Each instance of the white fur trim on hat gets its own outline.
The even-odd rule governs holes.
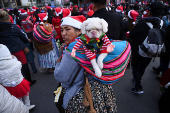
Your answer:
[[[43,18],[43,20],[47,20],[48,16],[47,16]],[[41,20],[40,17],[39,20]]]
[[[19,14],[24,15],[28,13],[26,12],[25,13],[21,13]]]
[[[0,57],[0,61],[10,59],[12,59],[12,56],[9,50],[5,45],[1,44],[0,45],[0,54],[1,52]]]
[[[59,14],[62,14],[62,8],[61,11],[57,13],[55,10],[56,17],[57,16],[59,16]]]
[[[130,19],[134,19],[130,16],[130,13],[131,11],[128,12],[128,16]]]
[[[116,12],[123,12],[121,10],[117,10],[116,8]]]
[[[82,23],[79,21],[70,17],[66,17],[61,20],[63,21],[60,26],[67,25],[69,25],[75,28],[81,29],[80,28],[80,27]]]

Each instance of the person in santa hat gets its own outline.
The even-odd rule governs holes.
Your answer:
[[[123,6],[118,6],[116,9],[116,14],[120,15],[123,21],[124,16],[124,13]]]
[[[85,78],[87,75],[88,81],[89,79],[90,88],[93,98],[93,102],[94,108],[97,113],[109,113],[107,112],[115,113],[117,112],[117,108],[116,99],[112,88],[111,85],[105,85],[95,80],[88,72],[86,76],[84,74],[85,69],[80,65],[71,57],[69,53],[68,53],[64,50],[62,56],[57,59],[57,62],[54,73],[55,79],[62,84],[60,88],[62,87],[62,89],[59,100],[55,103],[60,113],[65,113],[63,112],[72,113],[84,113],[88,112],[89,107],[85,107],[83,103],[84,99],[84,91],[83,87],[85,83]],[[81,34],[81,30],[80,26],[86,19],[85,17],[81,15],[82,16],[72,16],[66,17],[62,19],[61,28],[61,32],[64,42],[65,47],[66,47],[74,43]],[[57,96],[56,94],[56,98],[57,100]]]
[[[131,62],[132,67],[133,79],[134,83],[134,87],[131,91],[136,94],[142,94],[144,93],[143,88],[141,83],[143,75],[144,75],[145,70],[149,64],[151,62],[152,58],[139,54],[139,46],[143,44],[144,41],[148,35],[149,30],[153,27],[151,26],[160,26],[163,30],[165,27],[162,20],[159,18],[161,15],[164,7],[162,3],[160,2],[152,2],[150,6],[149,7],[148,13],[148,17],[142,18],[142,21],[139,21],[134,27],[131,31],[129,35],[129,37],[132,41],[131,45],[132,53],[132,64]]]
[[[38,55],[38,59],[40,67],[45,68],[47,68],[49,74],[53,73],[56,63],[56,61],[58,58],[55,48],[53,48],[54,44],[53,46],[52,40],[55,36],[53,35],[57,35],[53,32],[55,31],[53,25],[47,22],[48,18],[47,14],[45,13],[39,13],[38,15],[39,19],[39,23],[38,21],[34,26],[34,30],[33,28],[34,32],[33,33],[34,39],[33,37],[34,46],[36,50]]]
[[[103,18],[108,24],[108,32],[105,34],[107,35],[109,39],[118,40],[126,40],[126,36],[125,35],[123,23],[119,15],[111,13],[106,10],[106,1],[108,0],[91,0],[93,3],[93,9],[94,13],[92,17],[96,17]]]
[[[78,9],[75,7],[73,7],[73,10],[71,12],[71,16],[78,16],[79,14]]]

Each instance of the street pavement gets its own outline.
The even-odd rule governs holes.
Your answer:
[[[159,87],[160,89],[160,83],[155,79],[156,75],[152,70],[153,65],[154,66],[158,66],[159,64],[159,58],[156,58],[154,62],[152,60],[149,66],[147,68],[143,77],[142,82],[144,93],[145,94],[138,95],[134,94],[130,91],[133,86],[132,77],[132,69],[126,69],[125,75],[121,78],[114,84],[112,85],[116,96],[118,109],[118,113],[159,113],[158,105],[158,101],[160,97],[160,92]],[[54,103],[54,99],[53,92],[57,87],[58,83],[55,79],[53,74],[49,74],[48,75],[47,70],[43,70],[38,66],[38,62],[36,54],[34,52],[35,56],[35,60],[38,71],[37,73],[33,73],[31,69],[32,68],[30,68],[33,80],[37,80],[36,84],[34,84],[31,88],[30,96],[31,104],[35,104],[35,108],[30,111],[30,113],[59,113]]]

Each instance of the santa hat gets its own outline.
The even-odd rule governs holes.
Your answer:
[[[93,10],[93,5],[91,5],[93,4],[89,5],[88,9],[89,7],[89,11],[92,10]]]
[[[52,9],[51,10],[53,9],[49,6],[46,6],[47,11],[48,9]]]
[[[147,17],[147,14],[148,10],[146,11],[144,11],[142,17]]]
[[[40,24],[43,24],[43,20],[47,20],[48,17],[46,13],[40,13],[38,14],[39,20],[41,20]]]
[[[37,11],[35,10],[38,9],[37,7],[33,6],[32,9],[33,11]]]
[[[0,57],[0,61],[3,60],[13,59],[12,58],[12,56],[9,50],[5,45],[1,44],[0,45],[0,54],[1,52]]]
[[[136,19],[139,14],[138,12],[134,10],[130,10],[128,13],[128,16],[129,18],[134,20],[135,21],[131,24],[135,24]]]
[[[73,7],[78,8],[78,6],[76,5]]]
[[[59,16],[59,14],[62,14],[62,8],[58,7],[59,8],[55,8],[55,12],[56,16]]]
[[[80,6],[79,11],[83,10],[82,6],[81,8]]]
[[[21,9],[18,9],[19,14],[21,11]]]
[[[165,2],[164,4],[165,6],[169,6],[168,2]]]
[[[88,11],[87,15],[91,17],[94,13],[94,12],[95,11],[91,10],[89,11]]]
[[[63,17],[71,16],[71,11],[69,9],[65,8],[64,7],[62,14],[63,12]]]
[[[79,16],[69,16],[62,19],[62,22],[60,26],[67,25],[72,26],[72,27],[80,29],[81,24],[87,19],[82,15]]]
[[[116,8],[116,12],[122,12],[123,14],[123,6],[119,6]]]
[[[23,9],[22,8],[20,14],[23,15],[28,13]]]

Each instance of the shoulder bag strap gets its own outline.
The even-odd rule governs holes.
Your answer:
[[[72,85],[79,73],[82,68],[83,67],[79,66],[78,71],[77,70],[76,74],[73,79],[70,85],[71,88]]]

